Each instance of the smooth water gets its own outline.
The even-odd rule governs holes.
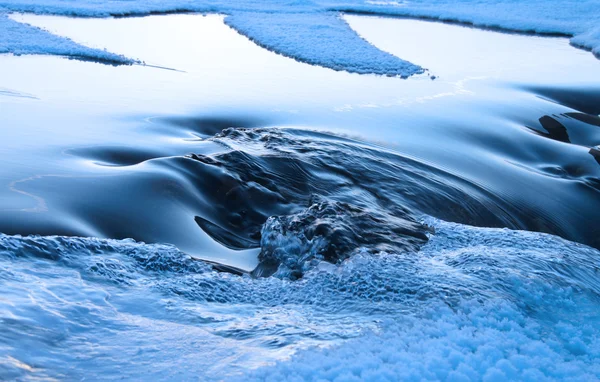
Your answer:
[[[372,44],[429,69],[428,74],[408,79],[355,75],[302,64],[259,48],[224,25],[220,16],[177,15],[116,19],[85,19],[18,15],[14,18],[88,44],[142,60],[147,64],[121,67],[42,56],[0,56],[2,126],[0,184],[1,309],[0,372],[1,378],[115,379],[158,379],[288,378],[363,379],[600,378],[599,307],[600,190],[600,62],[589,53],[571,48],[566,39],[513,35],[421,21],[345,16],[350,25]]]

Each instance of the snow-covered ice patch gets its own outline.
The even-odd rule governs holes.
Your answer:
[[[76,43],[67,38],[57,36],[41,29],[15,21],[8,17],[0,13],[0,53],[11,53],[16,55],[29,54],[46,54],[63,56],[112,64],[131,64],[136,61],[121,55],[102,50],[86,47]]]
[[[219,0],[119,1],[106,2],[96,0],[68,1],[48,0],[9,0],[0,2],[0,52],[19,54],[54,54],[121,63],[132,63],[130,59],[88,48],[50,35],[30,26],[16,25],[5,16],[11,12],[20,12],[87,17],[103,17],[175,12],[221,13],[227,15],[226,23],[260,45],[276,52],[303,62],[349,72],[409,76],[423,71],[418,62],[410,63],[370,45],[354,32],[339,16],[339,12],[348,12],[423,18],[468,23],[476,26],[521,32],[572,36],[574,45],[588,49],[598,54],[600,47],[600,38],[597,27],[600,23],[600,3],[594,0],[570,1],[566,0],[532,1],[420,0],[408,2],[349,0],[284,1],[273,0],[260,2],[246,0],[233,3]],[[418,36],[397,36],[398,39],[414,39]]]
[[[389,75],[406,77],[415,74],[424,72],[418,66],[402,60],[391,54],[378,49],[357,35],[339,15],[332,13],[287,13],[245,12],[235,14],[226,18],[225,22],[232,27],[258,44],[268,49],[303,62],[326,67],[336,70],[344,70],[355,73]]]

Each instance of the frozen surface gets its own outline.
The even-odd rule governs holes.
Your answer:
[[[364,74],[374,73],[383,75],[406,76],[422,72],[420,68],[393,55],[378,49],[357,35],[341,17],[334,13],[296,13],[238,12],[224,19],[227,24],[257,43],[271,50],[307,63],[328,67],[332,69]]]
[[[0,14],[0,53],[11,53],[16,55],[27,54],[48,54],[65,56],[87,60],[91,60],[114,64],[130,64],[135,61],[124,56],[97,49],[86,47],[76,43],[66,38],[57,36],[35,27],[20,23],[9,18],[4,14]]]
[[[594,0],[574,1],[563,0],[545,1],[485,1],[465,0],[459,1],[437,0],[393,1],[333,1],[329,0],[303,1],[241,1],[237,2],[201,0],[140,1],[56,0],[8,0],[0,3],[0,52],[20,53],[59,54],[129,64],[135,57],[128,59],[74,45],[28,26],[17,27],[6,18],[7,13],[16,12],[91,17],[138,15],[160,12],[188,12],[221,13],[228,15],[226,23],[262,46],[303,62],[351,72],[409,76],[423,71],[418,62],[412,64],[380,50],[364,41],[339,16],[340,11],[427,18],[465,22],[479,26],[516,31],[573,36],[572,43],[598,54],[600,50],[600,3]],[[394,36],[399,39],[415,39],[415,36]]]

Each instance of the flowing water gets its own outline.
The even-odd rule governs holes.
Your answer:
[[[0,102],[2,122],[0,185],[0,277],[3,293],[0,299],[0,379],[148,379],[264,379],[485,379],[600,378],[600,256],[600,62],[587,52],[570,47],[566,39],[506,34],[414,20],[345,16],[350,25],[375,46],[428,68],[427,74],[407,79],[349,74],[302,64],[258,47],[223,24],[221,16],[176,15],[113,19],[80,19],[13,14],[14,19],[36,25],[81,42],[142,60],[147,65],[111,66],[47,56],[0,56]]]

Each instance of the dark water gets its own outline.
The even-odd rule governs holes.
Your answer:
[[[274,270],[281,261],[290,263],[287,268],[301,273],[304,252],[317,253],[328,261],[336,263],[348,257],[355,249],[413,251],[426,241],[427,228],[419,223],[423,216],[432,216],[447,221],[483,227],[502,227],[548,233],[599,248],[600,240],[597,212],[600,207],[600,172],[596,145],[600,143],[600,118],[592,113],[599,99],[593,89],[536,89],[538,96],[570,106],[573,111],[547,115],[523,123],[522,130],[528,134],[529,143],[493,141],[494,150],[503,150],[505,159],[485,174],[475,165],[462,167],[459,172],[446,169],[445,163],[427,163],[383,146],[312,130],[292,128],[257,128],[254,120],[180,119],[153,122],[166,131],[190,130],[196,135],[197,151],[173,153],[162,149],[121,146],[99,146],[70,149],[64,152],[68,156],[87,160],[105,169],[101,175],[69,176],[40,176],[12,189],[40,199],[41,213],[4,211],[0,223],[0,231],[9,234],[49,234],[85,236],[90,232],[99,237],[171,243],[186,251],[206,236],[230,250],[263,248],[258,258]],[[287,248],[280,251],[269,244],[271,235],[294,235],[302,238],[294,255]],[[530,177],[531,183],[512,183],[506,178],[524,181]]]
[[[414,378],[444,379],[458,371],[476,381],[495,367],[507,378],[549,377],[600,378],[598,331],[600,220],[600,64],[587,53],[574,50],[563,40],[498,34],[444,25],[448,45],[466,33],[474,46],[442,62],[440,52],[412,49],[390,39],[405,22],[413,32],[417,21],[350,18],[349,22],[367,38],[402,57],[428,65],[436,81],[425,76],[407,79],[352,75],[304,65],[262,50],[224,27],[219,18],[187,15],[113,20],[37,19],[59,32],[99,44],[103,30],[121,31],[124,38],[103,41],[112,51],[148,55],[148,62],[181,71],[136,66],[120,68],[47,57],[0,57],[0,71],[11,74],[0,89],[3,129],[0,204],[0,278],[5,294],[0,303],[3,332],[0,341],[0,378],[113,379],[152,375],[161,379],[287,376],[332,379],[340,373],[313,346],[336,345],[326,358],[346,369],[370,370],[373,381],[386,375],[378,365],[411,365]],[[175,24],[188,29],[177,45],[160,34]],[[387,349],[402,349],[391,355],[379,354],[382,337]],[[431,44],[439,43],[439,35],[431,31]],[[445,364],[452,352],[456,364]]]

